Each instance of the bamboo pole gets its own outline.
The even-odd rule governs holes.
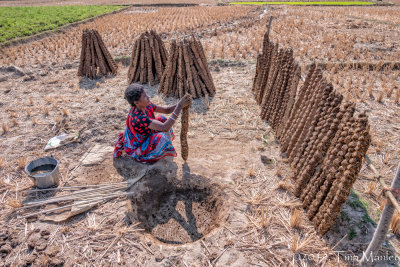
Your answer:
[[[370,266],[373,264],[375,256],[376,256],[381,246],[382,242],[386,239],[386,235],[390,225],[395,207],[398,211],[399,206],[392,193],[386,190],[385,194],[391,201],[387,202],[384,208],[380,218],[379,223],[375,231],[372,239],[362,257],[360,261],[360,266]],[[395,189],[400,189],[400,163],[399,163],[396,174],[392,182],[391,187]],[[368,165],[378,178],[379,182],[386,188],[384,183],[381,177],[375,168],[368,157],[369,156],[365,156]]]

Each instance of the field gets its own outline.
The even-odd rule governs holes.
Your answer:
[[[302,2],[298,2],[294,1],[290,2],[283,2],[275,1],[273,2],[230,2],[230,4],[239,5],[283,5],[308,5],[337,6],[352,6],[369,5],[373,5],[373,3],[369,2],[363,2],[355,1],[347,2],[349,1],[344,2],[336,1],[331,2],[327,1],[321,2],[310,1]]]
[[[251,92],[257,55],[260,51],[269,16],[273,16],[270,38],[282,47],[291,48],[304,78],[310,63],[315,62],[324,68],[324,77],[349,101],[356,103],[358,111],[367,111],[371,128],[372,142],[367,153],[387,183],[391,183],[400,158],[398,147],[400,140],[400,73],[399,66],[400,48],[398,6],[347,7],[257,6],[224,6],[160,7],[132,7],[118,14],[111,14],[37,40],[3,48],[0,54],[0,96],[1,118],[0,199],[3,211],[0,217],[0,234],[13,242],[9,249],[3,246],[2,262],[12,264],[59,264],[104,265],[108,263],[136,266],[246,266],[351,265],[367,246],[381,212],[382,190],[365,163],[335,226],[325,236],[319,236],[303,211],[300,200],[291,193],[291,168],[282,156],[271,128],[259,115],[260,111]],[[173,127],[177,138],[173,142],[178,154],[169,171],[179,180],[203,180],[221,189],[225,195],[217,200],[224,202],[220,217],[203,239],[181,245],[163,243],[128,218],[130,204],[125,200],[113,200],[63,223],[57,224],[39,220],[24,220],[16,218],[16,209],[32,184],[22,170],[26,162],[50,154],[42,150],[50,138],[64,132],[73,133],[81,130],[81,140],[49,152],[60,161],[62,180],[70,185],[106,183],[120,181],[121,177],[113,167],[110,151],[99,165],[78,167],[81,157],[96,144],[111,150],[119,133],[123,131],[129,107],[123,97],[127,82],[127,60],[131,55],[135,38],[148,29],[154,29],[160,34],[168,50],[172,42],[196,32],[203,46],[217,91],[207,109],[204,99],[195,99],[190,112],[189,141],[189,160],[185,163],[180,156],[180,118]],[[119,66],[118,75],[90,80],[77,77],[83,29],[97,29]],[[390,230],[386,244],[380,251],[381,255],[400,255],[399,236]],[[159,96],[156,85],[146,89],[153,102],[162,105],[174,104],[176,99]],[[295,212],[298,223],[292,223]],[[381,262],[382,266],[396,262]]]
[[[65,7],[61,6],[54,6],[50,7],[0,7],[0,43],[19,37],[32,35],[43,31],[55,29],[63,25],[70,23],[97,16],[101,14],[110,12],[121,8],[121,6],[69,6]]]
[[[58,0],[37,0],[33,1],[21,0],[14,0],[12,1],[1,1],[0,6],[41,6],[64,5],[173,5],[196,4],[194,5],[203,4],[216,4],[216,0],[177,0],[172,2],[167,0],[115,0],[111,1],[107,0],[95,0],[83,1],[65,0],[61,2]]]

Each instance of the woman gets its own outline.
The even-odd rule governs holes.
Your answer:
[[[125,98],[131,106],[126,122],[126,129],[124,133],[120,133],[115,146],[114,157],[120,157],[124,152],[139,162],[155,162],[166,156],[172,156],[176,158],[177,154],[172,144],[174,137],[173,132],[171,128],[180,113],[182,108],[188,106],[191,100],[190,94],[185,96],[176,105],[165,108],[151,103],[142,85],[134,83],[127,87],[125,91]],[[153,112],[168,114],[172,114],[168,119],[160,114],[156,119]]]

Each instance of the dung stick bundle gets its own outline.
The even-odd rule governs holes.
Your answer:
[[[99,33],[95,30],[85,29],[82,35],[82,46],[81,51],[80,62],[78,70],[78,76],[85,76],[93,80],[99,74],[103,75],[107,75],[111,73],[115,75],[117,72],[118,67],[107,49]]]
[[[131,61],[128,72],[128,84],[136,82],[144,83],[148,83],[152,86],[157,82],[159,82],[161,78],[167,62],[167,52],[164,43],[159,35],[154,31],[142,33],[139,38],[135,41],[131,56]]]
[[[174,41],[172,43],[167,63],[157,91],[165,96],[181,98],[188,92],[193,98],[198,98],[203,96],[207,97],[215,94],[215,87],[209,70],[207,61],[200,41],[194,36],[189,40],[186,40],[178,42]]]
[[[181,132],[180,136],[181,146],[181,151],[183,160],[186,161],[188,157],[189,151],[189,149],[187,139],[187,135],[189,123],[189,111],[190,105],[182,109],[181,126]]]

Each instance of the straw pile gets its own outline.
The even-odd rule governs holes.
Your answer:
[[[166,96],[181,98],[187,93],[191,94],[193,98],[198,98],[204,96],[215,95],[215,88],[212,77],[209,70],[207,61],[200,41],[193,36],[190,40],[185,40],[178,43],[175,41],[172,42],[167,64],[159,85],[158,92]]]
[[[324,234],[331,228],[339,214],[342,205],[346,200],[361,168],[363,158],[367,151],[370,141],[368,118],[364,112],[355,117],[355,105],[351,103],[342,104],[343,96],[335,91],[332,85],[326,81],[321,70],[314,65],[310,66],[307,76],[301,88],[297,91],[300,74],[300,69],[293,57],[291,49],[279,49],[278,45],[270,42],[267,33],[264,37],[262,53],[257,56],[256,72],[252,89],[257,103],[261,105],[261,118],[267,120],[270,124],[281,144],[281,151],[286,154],[293,170],[292,179],[295,183],[294,192],[303,202],[303,207],[307,212],[308,218],[313,221],[315,227],[320,234]]]
[[[91,79],[95,79],[98,73],[105,76],[111,73],[115,75],[118,68],[106,47],[99,34],[96,30],[84,29],[82,36],[82,46],[80,60],[80,64],[78,70],[78,76],[85,76]]]
[[[128,72],[128,83],[140,82],[141,84],[148,83],[152,86],[157,82],[159,82],[161,78],[167,62],[167,52],[164,44],[160,36],[154,31],[150,31],[150,33],[147,32],[142,34],[135,42],[132,52],[131,61]]]

